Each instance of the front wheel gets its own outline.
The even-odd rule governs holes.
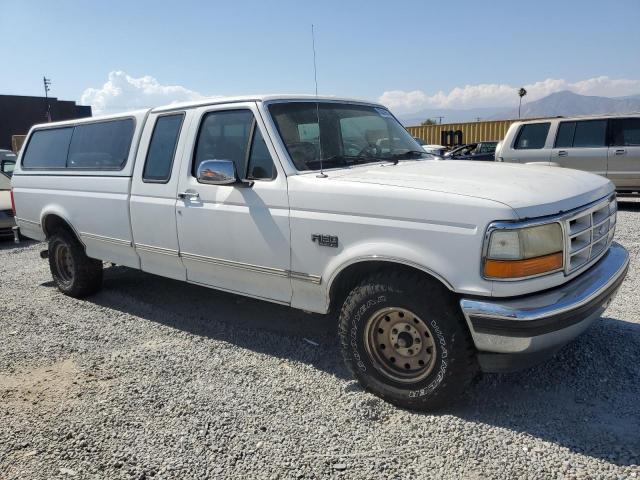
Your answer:
[[[424,410],[437,408],[457,400],[478,371],[475,350],[462,314],[450,293],[434,282],[410,273],[389,271],[374,275],[366,279],[351,291],[341,310],[339,322],[339,332],[343,356],[348,367],[364,387],[384,399],[401,407]]]
[[[103,269],[102,262],[87,256],[82,245],[73,235],[62,230],[53,234],[49,240],[48,249],[49,264],[52,276],[59,290],[65,294],[77,298],[85,297],[98,291],[102,287]]]

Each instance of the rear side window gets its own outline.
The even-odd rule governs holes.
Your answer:
[[[37,130],[31,135],[23,157],[22,166],[28,169],[75,169],[98,170],[121,170],[127,160],[134,132],[134,120],[129,118],[58,128]]]
[[[624,118],[620,119],[611,119],[611,144],[614,146],[640,146],[640,118]]]
[[[561,122],[556,136],[555,145],[556,148],[589,148],[602,147],[606,146],[606,142],[607,120],[589,120],[587,121],[581,121]]]
[[[544,147],[547,135],[550,127],[550,123],[537,123],[533,124],[526,124],[521,127],[514,146],[515,149],[540,149]]]
[[[22,162],[23,167],[37,169],[62,169],[66,167],[66,163],[69,145],[74,127],[66,127],[64,128],[45,129],[34,131],[29,140]]]
[[[77,125],[74,130],[71,140],[67,161],[67,168],[80,169],[121,169],[127,160],[134,130],[134,123],[131,118],[125,119]]]
[[[573,148],[581,147],[585,148],[602,147],[606,146],[606,138],[607,120],[592,120],[590,121],[580,121],[576,122],[575,132],[573,142]]]
[[[143,172],[143,181],[148,182],[165,183],[169,180],[179,136],[184,116],[183,114],[162,116],[158,118],[155,124]]]
[[[573,146],[573,140],[576,126],[576,122],[561,122],[559,125],[557,135],[556,134],[555,147],[558,148],[569,148]]]

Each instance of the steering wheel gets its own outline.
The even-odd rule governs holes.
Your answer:
[[[343,150],[345,155],[355,157],[355,156],[359,156],[362,150],[362,149],[361,145],[354,142],[345,142],[343,145]]]
[[[288,146],[289,152],[293,162],[297,169],[301,170],[305,170],[309,168],[308,164],[313,163],[318,161],[319,157],[318,149],[317,145],[311,142],[302,142],[291,142]]]
[[[382,154],[382,147],[381,149],[378,145],[372,144],[370,144],[362,148],[358,154],[358,156],[365,157],[380,157]]]

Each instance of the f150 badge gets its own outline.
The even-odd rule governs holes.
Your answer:
[[[338,246],[338,237],[330,235],[322,234],[312,234],[311,236],[312,242],[316,242],[319,246],[323,246],[337,248]]]

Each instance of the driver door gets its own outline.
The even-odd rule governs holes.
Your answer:
[[[183,168],[178,188],[177,221],[180,254],[186,268],[188,281],[232,292],[287,304],[291,302],[289,208],[286,178],[279,164],[274,150],[255,104],[250,102],[241,104],[209,106],[198,109],[193,124],[194,130],[190,136],[192,143],[187,150],[191,152],[188,168]],[[199,164],[206,160],[230,160],[234,162],[238,177],[254,181],[252,188],[246,184],[216,185],[199,183],[196,177]]]

